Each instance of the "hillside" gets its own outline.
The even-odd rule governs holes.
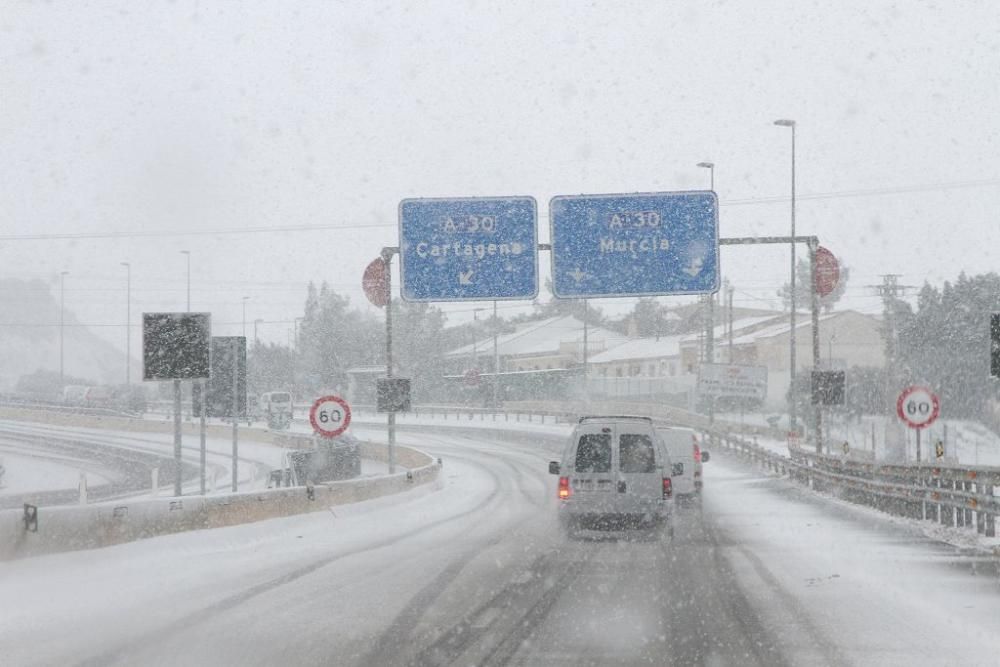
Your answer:
[[[20,377],[40,369],[59,372],[59,333],[60,311],[57,290],[42,280],[0,279],[0,391],[11,391]],[[64,365],[66,375],[87,379],[96,383],[118,383],[124,376],[124,353],[81,325],[71,310],[67,309],[65,319]]]

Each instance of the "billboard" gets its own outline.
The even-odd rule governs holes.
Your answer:
[[[719,398],[726,397],[742,398],[763,401],[767,394],[767,367],[763,366],[736,365],[732,364],[708,364],[702,363],[699,368],[697,388],[700,395]]]

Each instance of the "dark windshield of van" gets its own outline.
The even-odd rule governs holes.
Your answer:
[[[575,464],[575,471],[579,473],[586,472],[601,473],[610,472],[612,456],[611,439],[610,434],[587,434],[581,435],[578,443]]]
[[[650,473],[655,472],[656,468],[655,454],[651,438],[644,434],[622,434],[620,438],[619,449],[620,471],[624,473]]]

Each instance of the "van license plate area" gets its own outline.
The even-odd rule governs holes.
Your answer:
[[[574,483],[574,489],[579,492],[610,492],[613,487],[612,480],[576,479]]]

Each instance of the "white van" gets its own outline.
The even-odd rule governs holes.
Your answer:
[[[289,428],[293,415],[292,397],[288,391],[274,391],[262,394],[259,403],[259,413],[267,422],[270,429],[285,429]]]
[[[603,529],[620,530],[635,526],[664,528],[669,535],[673,535],[673,486],[669,453],[649,418],[621,416],[582,417],[575,428],[559,462],[549,462],[549,473],[559,476],[558,490],[560,522],[570,536],[580,529]]]
[[[702,464],[709,460],[709,452],[701,450],[697,434],[693,429],[684,427],[658,427],[656,430],[668,449],[672,464],[673,489],[678,502],[683,505],[693,503],[700,504],[703,485]]]

